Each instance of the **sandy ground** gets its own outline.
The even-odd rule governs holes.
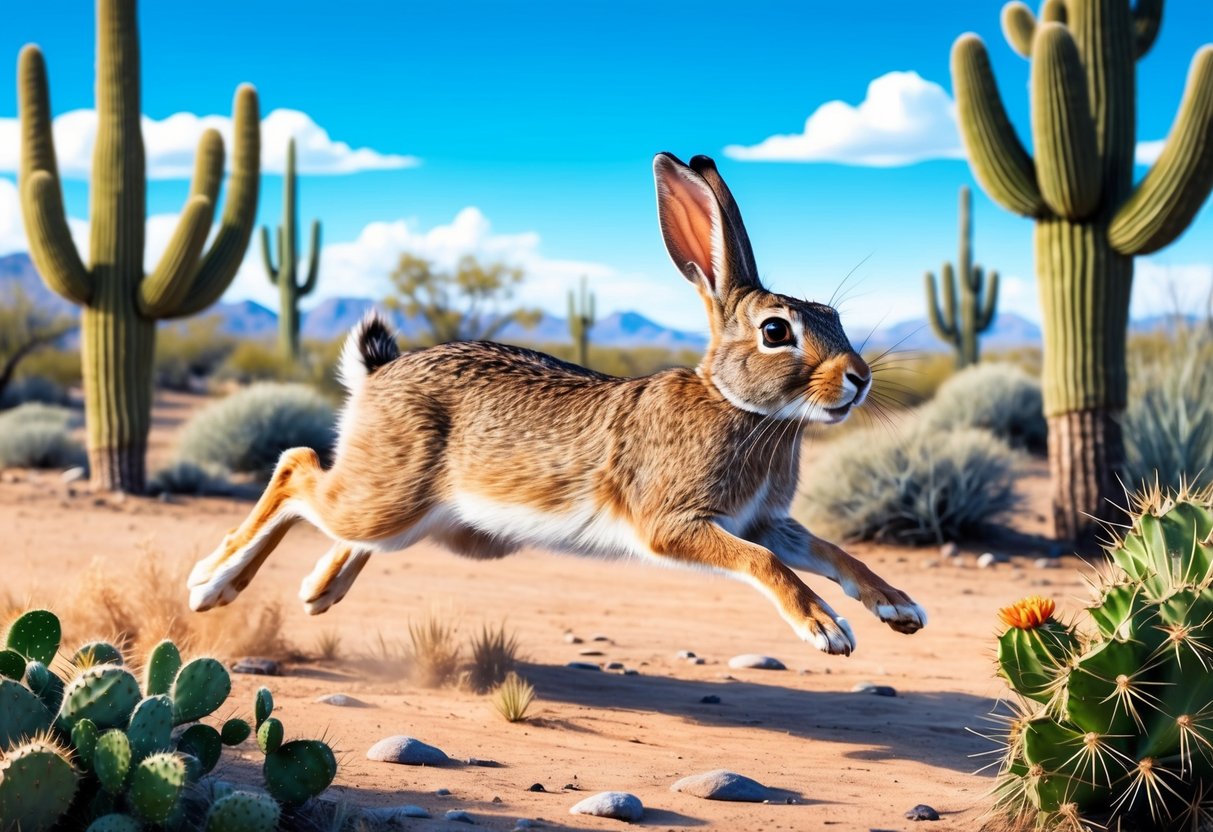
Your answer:
[[[969,731],[991,730],[986,717],[1003,687],[991,672],[997,608],[1025,594],[1043,591],[1073,610],[1085,593],[1077,560],[1066,558],[1059,570],[1034,567],[1035,552],[1003,550],[1013,562],[978,570],[974,556],[990,546],[968,549],[957,565],[939,561],[937,551],[856,545],[851,551],[927,607],[931,624],[913,637],[895,634],[820,578],[809,582],[852,622],[860,646],[850,658],[827,657],[799,641],[762,597],[745,585],[702,574],[528,552],[495,562],[469,562],[428,545],[373,559],[346,600],[321,617],[307,617],[294,597],[300,581],[329,544],[310,528],[296,528],[236,604],[253,614],[262,603],[283,602],[285,636],[302,652],[314,654],[321,635],[340,634],[342,661],[288,663],[286,676],[269,680],[289,735],[332,737],[342,766],[330,794],[360,805],[421,804],[439,819],[447,809],[467,809],[483,829],[511,829],[516,818],[542,818],[546,828],[617,829],[618,822],[568,815],[569,806],[600,789],[638,794],[646,806],[645,826],[663,829],[892,830],[924,828],[902,817],[914,804],[929,803],[943,816],[930,830],[976,830],[989,803],[990,775],[975,775],[990,744]],[[65,587],[94,557],[121,568],[146,546],[173,567],[206,554],[250,506],[237,500],[181,499],[171,505],[148,499],[105,500],[80,493],[70,498],[56,474],[44,473],[0,480],[0,529],[5,590],[53,608],[68,597]],[[509,725],[496,714],[488,698],[453,689],[429,689],[366,670],[378,640],[407,640],[406,622],[433,609],[444,610],[468,636],[484,623],[507,622],[517,633],[527,660],[521,671],[538,689],[532,721]],[[791,806],[703,801],[668,790],[679,777],[720,768],[731,769],[798,796]],[[364,753],[378,738],[403,733],[439,746],[453,757],[495,760],[500,767],[415,768],[369,762]],[[1044,464],[1029,461],[1020,482],[1025,504],[1018,532],[1039,533],[1047,500]],[[170,396],[158,406],[154,456],[164,455],[174,427],[197,402]],[[784,660],[788,671],[729,670],[728,658],[751,651]],[[344,710],[313,701],[333,692],[351,693],[374,707]],[[571,661],[622,662],[640,675],[567,669]],[[236,703],[247,703],[263,677],[235,676]],[[860,681],[894,686],[895,699],[850,692]],[[254,753],[228,766],[230,777],[249,776]],[[468,828],[440,820],[413,822],[416,829]],[[698,667],[674,657],[682,649],[707,659]],[[586,639],[583,645],[565,643],[568,630]],[[710,693],[720,704],[700,703]]]

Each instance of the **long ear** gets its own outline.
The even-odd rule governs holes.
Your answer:
[[[732,228],[715,193],[704,178],[670,154],[662,153],[655,157],[653,165],[657,194],[659,223],[668,252],[675,264],[688,280],[722,301],[736,285],[752,282],[736,256],[737,242]]]
[[[690,167],[703,178],[715,195],[729,224],[736,254],[748,278],[756,284],[758,281],[757,268],[751,244],[735,199],[717,169],[713,160],[705,155],[697,155],[690,160]]]

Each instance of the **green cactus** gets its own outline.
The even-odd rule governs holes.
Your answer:
[[[270,717],[261,723],[257,733],[258,745],[264,754],[270,755],[278,751],[282,744],[284,733],[283,724],[276,718]]]
[[[9,649],[2,649],[0,653],[0,677],[21,681],[24,677],[27,663],[25,657],[16,651]]]
[[[120,651],[114,646],[106,642],[89,642],[77,649],[72,658],[72,663],[78,667],[83,668],[103,664],[123,665],[124,661]]]
[[[0,680],[0,752],[23,741],[28,740],[50,728],[53,720],[52,714],[35,694],[18,682],[6,678]]]
[[[595,323],[595,297],[593,293],[588,291],[586,278],[582,277],[580,283],[580,292],[579,296],[570,290],[568,297],[568,324],[570,333],[578,347],[578,363],[583,366],[588,366],[588,356],[590,336],[590,332]]]
[[[263,766],[263,774],[266,787],[275,799],[286,805],[299,805],[323,792],[332,782],[336,774],[337,764],[331,748],[325,743],[315,740],[296,740],[283,744],[272,753],[267,753]]]
[[[126,733],[130,743],[133,762],[137,763],[151,754],[168,750],[172,747],[173,707],[171,700],[165,695],[147,697],[139,703],[132,714]]]
[[[223,725],[221,731],[221,740],[224,745],[231,746],[235,746],[244,742],[250,735],[251,729],[248,723],[242,719],[234,718],[226,721]]]
[[[186,781],[186,766],[180,756],[168,753],[157,753],[146,758],[133,769],[127,795],[127,801],[141,819],[154,823],[163,823],[173,814]]]
[[[61,703],[63,692],[63,685],[61,680],[56,676],[43,664],[37,661],[31,661],[27,666],[25,676],[25,684],[44,704],[48,711],[53,713],[58,711]]]
[[[137,820],[127,815],[113,813],[97,818],[88,826],[86,832],[140,832],[143,828],[142,824]]]
[[[207,815],[205,828],[207,832],[272,832],[277,826],[281,812],[279,806],[271,799],[263,795],[237,791],[223,797],[213,804]]]
[[[934,273],[926,272],[925,279],[928,312],[931,324],[938,337],[952,345],[956,352],[957,368],[963,368],[979,362],[979,335],[989,329],[994,319],[998,293],[999,278],[997,271],[991,271],[987,278],[981,266],[972,263],[971,191],[966,185],[960,188],[960,239],[958,260],[955,268],[949,263],[944,263],[940,274],[943,296],[943,309],[940,308]],[[959,283],[960,308],[957,310],[957,287]]]
[[[1001,613],[1010,628],[999,641],[999,672],[1021,698],[1017,718],[1013,721],[1000,776],[1000,804],[1010,815],[1033,817],[1042,828],[1091,822],[1113,828],[1187,828],[1194,807],[1206,813],[1207,785],[1213,778],[1213,676],[1208,659],[1213,641],[1213,491],[1165,496],[1158,491],[1142,498],[1128,533],[1108,550],[1113,566],[1086,615],[1091,627],[1066,626],[1052,618],[1053,604],[1043,599],[1027,599]]]
[[[163,640],[150,651],[144,674],[144,683],[145,693],[150,696],[170,693],[173,684],[182,665],[181,655],[175,644],[169,640]]]
[[[186,729],[178,740],[176,749],[181,753],[190,756],[198,760],[201,774],[209,773],[215,766],[220,758],[222,750],[222,742],[220,733],[210,726],[202,724],[195,724]]]
[[[63,750],[47,742],[33,742],[11,750],[0,761],[0,832],[40,832],[51,829],[70,807],[77,788],[77,775]]]
[[[23,656],[26,661],[36,661],[49,666],[58,652],[61,638],[61,628],[58,618],[52,613],[46,610],[32,610],[21,615],[11,625],[7,635],[6,644],[7,648]]]
[[[66,687],[59,713],[59,722],[64,731],[70,732],[79,719],[88,718],[100,729],[123,728],[127,725],[131,715],[142,698],[135,678],[127,669],[114,665],[103,665],[82,670]]]
[[[264,721],[272,714],[274,705],[272,694],[267,687],[260,687],[255,695],[254,709],[255,721],[255,727],[259,729]]]
[[[74,725],[70,734],[70,743],[75,755],[74,762],[79,769],[86,772],[91,771],[93,767],[93,760],[99,736],[99,732],[95,724],[90,719],[81,719]]]
[[[264,266],[271,283],[277,286],[280,294],[279,315],[279,345],[283,357],[292,360],[298,359],[300,354],[299,330],[300,326],[298,306],[299,300],[312,292],[317,284],[321,236],[320,221],[312,221],[310,251],[307,258],[306,276],[299,282],[298,233],[296,215],[296,151],[294,138],[288,142],[286,169],[284,175],[283,218],[277,230],[278,254],[278,266],[274,265],[273,247],[269,228],[262,226],[261,244]]]
[[[1131,9],[1129,0],[1048,0],[1038,21],[1023,3],[1013,2],[1004,11],[1004,29],[1014,50],[1032,59],[1030,91],[1035,161],[1025,150],[1006,116],[983,41],[970,33],[959,38],[952,51],[952,75],[960,128],[974,174],[990,196],[1008,210],[1036,220],[1035,250],[1044,324],[1044,405],[1048,420],[1055,534],[1089,545],[1098,530],[1097,518],[1109,519],[1125,454],[1118,418],[1126,402],[1125,345],[1134,257],[1163,249],[1184,231],[1213,187],[1213,47],[1204,46],[1194,58],[1183,100],[1163,153],[1136,188],[1133,182],[1135,143],[1135,63],[1152,45],[1160,24],[1163,0],[1141,0]]]
[[[112,729],[100,735],[96,740],[93,758],[93,769],[102,788],[111,795],[121,794],[130,770],[132,759],[130,742],[125,733],[118,729]]]
[[[192,722],[212,713],[223,704],[231,690],[230,676],[221,663],[213,658],[197,658],[185,665],[178,673],[172,689],[172,697],[175,725]]]
[[[59,294],[82,307],[81,336],[90,472],[95,488],[141,493],[145,484],[145,457],[150,418],[155,321],[195,314],[217,300],[233,279],[248,243],[254,223],[259,183],[259,123],[257,95],[251,86],[242,86],[234,96],[235,151],[221,226],[209,250],[204,253],[224,168],[224,145],[217,131],[208,129],[200,140],[194,179],[180,222],[161,261],[150,274],[143,274],[146,173],[140,122],[140,66],[135,0],[97,0],[97,132],[92,168],[89,266],[84,263],[74,246],[65,213],[53,143],[47,77],[42,52],[34,45],[25,46],[19,58],[18,81],[22,141],[19,189],[31,256],[45,283]]]

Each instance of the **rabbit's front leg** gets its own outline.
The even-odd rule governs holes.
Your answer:
[[[712,521],[679,518],[660,523],[650,538],[650,551],[655,557],[726,572],[749,583],[769,598],[801,639],[810,642],[825,653],[848,655],[855,649],[855,637],[848,623],[841,618],[790,569],[766,548],[735,536]]]
[[[893,587],[863,563],[832,543],[816,537],[793,518],[784,516],[767,521],[755,529],[754,541],[774,552],[781,562],[794,568],[812,572],[836,581],[848,595],[860,601],[877,617],[896,631],[908,634],[914,633],[926,625],[926,612],[904,592]]]

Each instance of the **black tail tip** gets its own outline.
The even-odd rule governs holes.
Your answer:
[[[394,334],[386,320],[376,311],[372,310],[362,321],[358,337],[358,351],[366,371],[369,374],[398,357],[401,352]]]

